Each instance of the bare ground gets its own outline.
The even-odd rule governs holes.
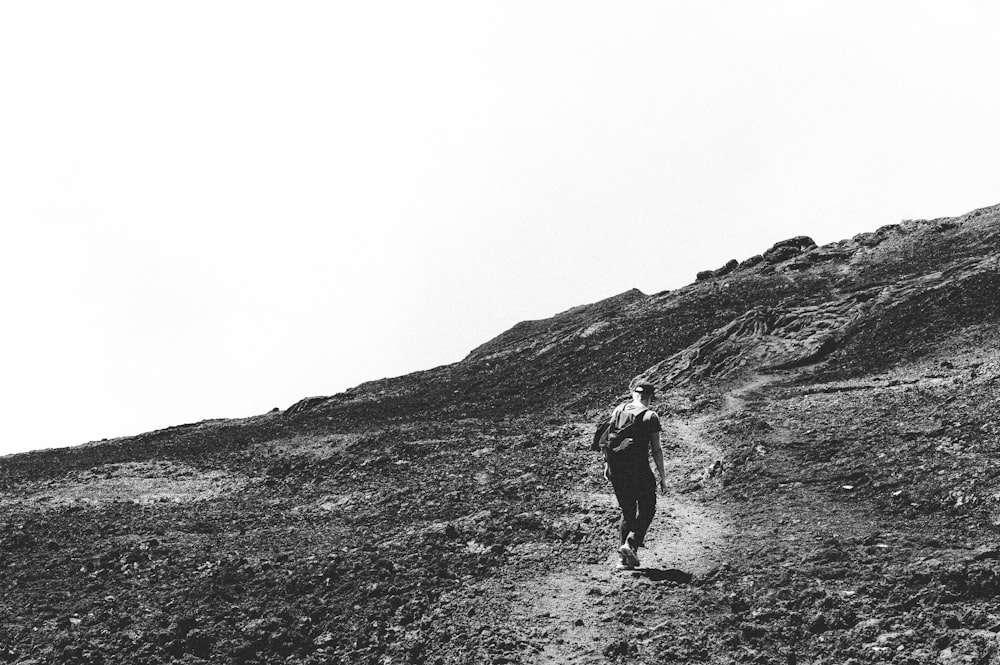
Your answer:
[[[662,638],[685,612],[684,588],[695,576],[704,576],[725,562],[728,537],[733,528],[733,518],[713,499],[722,470],[722,452],[706,430],[707,424],[728,416],[744,407],[743,395],[768,383],[770,378],[757,378],[725,396],[718,411],[698,416],[663,417],[665,465],[670,490],[658,498],[656,516],[647,538],[647,547],[640,551],[641,567],[633,571],[617,570],[617,528],[614,522],[607,524],[607,553],[584,562],[569,561],[560,566],[559,554],[540,542],[534,555],[554,559],[543,574],[524,576],[511,566],[501,578],[486,581],[481,592],[484,598],[505,599],[509,604],[504,626],[524,636],[531,645],[522,661],[543,664],[581,664],[606,662],[609,656],[624,655]],[[617,503],[608,483],[594,487],[595,465],[591,463],[580,468],[580,486],[589,488],[571,494],[583,512],[617,513]],[[657,603],[635,607],[635,591],[642,587],[662,587]]]
[[[208,421],[60,451],[44,451],[0,459],[0,662],[103,665],[187,663],[426,665],[584,662],[855,665],[985,665],[1000,662],[1000,475],[998,259],[1000,206],[954,219],[904,223],[790,256],[786,246],[675,292],[646,296],[636,291],[513,328],[454,365],[363,385],[336,396],[308,398],[284,411],[233,421]],[[665,423],[670,491],[662,498],[638,572],[614,571],[617,507],[589,445],[593,417],[612,406],[626,380],[640,372],[665,389],[657,406]],[[785,369],[746,379],[764,367]]]

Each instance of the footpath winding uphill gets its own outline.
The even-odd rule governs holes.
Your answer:
[[[607,662],[608,657],[638,655],[666,636],[675,635],[680,623],[697,630],[697,618],[686,614],[691,582],[711,574],[727,561],[727,539],[734,526],[726,508],[716,500],[723,470],[722,453],[718,443],[707,433],[710,423],[729,417],[743,407],[743,394],[767,382],[759,379],[721,400],[719,409],[697,416],[664,416],[665,470],[670,490],[658,498],[657,513],[641,557],[641,567],[633,571],[617,570],[617,505],[609,484],[600,477],[600,456],[581,457],[574,489],[567,490],[580,515],[599,514],[605,518],[593,526],[604,532],[605,551],[581,560],[574,552],[561,554],[543,542],[533,551],[536,556],[551,557],[550,565],[541,574],[524,576],[515,562],[496,578],[486,581],[478,593],[485,603],[496,602],[506,606],[492,630],[502,630],[523,636],[526,649],[519,657],[525,662],[547,664]],[[585,443],[582,438],[576,449],[578,456]]]
[[[579,423],[577,445],[564,453],[578,464],[559,463],[567,481],[561,519],[578,522],[587,533],[576,542],[542,540],[510,550],[503,566],[473,591],[474,603],[465,605],[481,649],[470,662],[514,663],[683,662],[736,663],[992,663],[1000,660],[1000,617],[994,603],[1000,587],[996,473],[989,466],[996,453],[999,362],[992,343],[981,349],[947,345],[919,360],[879,374],[818,383],[811,369],[784,370],[758,376],[723,393],[705,396],[698,410],[670,412],[669,395],[661,399],[666,441],[680,444],[666,456],[671,492],[661,497],[639,571],[615,571],[616,508],[612,492],[600,476],[600,459],[585,452],[587,431]]]

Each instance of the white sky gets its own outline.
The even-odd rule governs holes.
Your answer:
[[[335,393],[361,382],[452,362],[522,319],[537,319],[635,287],[651,293],[691,283],[696,272],[759,253],[778,240],[805,233],[823,244],[905,218],[945,217],[1000,202],[1000,4],[984,0],[960,2],[432,2],[13,1],[0,3],[0,453],[79,443],[210,418],[254,415],[310,395]]]

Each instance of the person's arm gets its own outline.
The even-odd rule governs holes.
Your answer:
[[[605,480],[610,481],[610,470],[606,455],[607,455],[605,450],[605,462],[603,470],[603,476]],[[616,408],[612,410],[610,417],[610,422],[613,424],[616,420],[620,407],[616,407]]]
[[[660,431],[652,433],[650,447],[652,455],[659,477],[659,484],[661,492],[665,494],[667,489],[662,450],[660,440]]]

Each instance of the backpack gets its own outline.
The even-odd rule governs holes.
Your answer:
[[[636,412],[626,410],[624,404],[613,412],[611,418],[598,424],[594,434],[591,449],[595,451],[603,451],[607,457],[608,452],[617,452],[620,445],[627,439],[633,438],[637,434],[637,430],[641,425],[648,409],[644,408]]]
[[[611,424],[609,419],[598,424],[594,433],[591,446],[591,450],[595,452],[599,452],[607,448],[608,444],[608,435]]]

